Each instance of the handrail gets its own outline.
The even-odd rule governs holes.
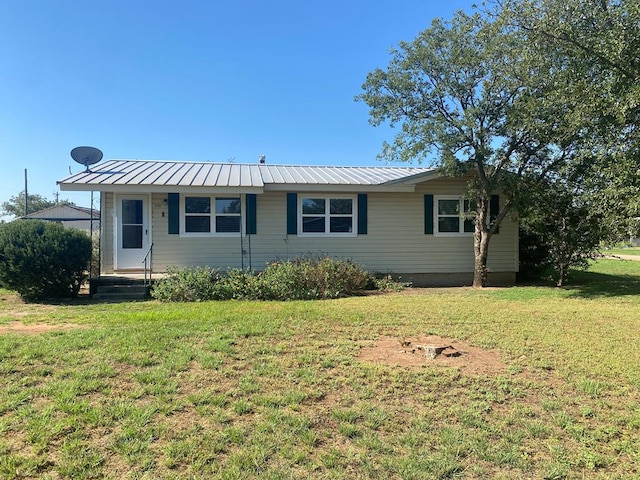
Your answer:
[[[151,284],[152,274],[152,256],[153,244],[152,242],[141,263],[145,264],[144,265],[144,285],[146,286]],[[147,282],[147,270],[149,273],[149,277]]]

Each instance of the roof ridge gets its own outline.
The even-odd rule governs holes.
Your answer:
[[[324,168],[347,169],[400,169],[404,170],[409,169],[432,170],[436,167],[432,167],[417,165],[367,165],[363,166],[357,165],[320,165],[298,164],[285,164],[275,163],[261,164],[257,163],[231,162],[206,161],[202,160],[161,160],[125,159],[109,159],[105,161],[122,162],[138,162],[171,163],[194,164],[225,165],[254,166],[261,168],[278,167],[305,168]]]

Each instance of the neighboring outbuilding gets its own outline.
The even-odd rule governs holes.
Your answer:
[[[57,204],[51,207],[35,212],[19,218],[28,219],[37,219],[51,221],[60,223],[66,228],[74,228],[86,231],[88,234],[92,228],[94,232],[100,231],[100,211],[95,209],[66,204]],[[93,217],[93,228],[92,225],[92,215]]]
[[[170,266],[210,266],[224,270],[229,267],[262,270],[269,261],[315,254],[351,259],[371,271],[396,275],[417,285],[471,285],[474,265],[472,221],[464,218],[463,213],[468,204],[464,197],[468,179],[443,177],[433,169],[416,167],[364,167],[304,166],[166,161],[110,160],[93,166],[91,171],[74,174],[58,182],[62,190],[100,191],[101,202],[101,271],[105,274],[142,272],[146,258],[152,257],[153,272],[161,272]],[[513,284],[518,267],[518,223],[507,217],[492,239],[488,263],[490,284]],[[501,199],[496,195],[490,199],[496,213]]]

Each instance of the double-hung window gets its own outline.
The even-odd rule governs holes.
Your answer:
[[[440,196],[435,198],[434,207],[436,219],[436,234],[449,235],[468,234],[474,232],[474,206],[472,202],[462,197],[452,196]]]
[[[216,209],[215,224],[215,229],[216,233],[239,233],[241,228],[241,203],[240,198],[226,197],[217,197],[215,200]]]
[[[356,203],[354,197],[335,196],[335,197],[313,196],[301,197],[301,205],[300,212],[301,218],[299,223],[301,235],[336,235],[348,236],[356,234]]]
[[[240,233],[241,225],[241,197],[185,196],[183,205],[184,219],[184,234],[191,235],[229,234]]]
[[[185,197],[184,202],[184,209],[185,217],[184,225],[185,233],[211,233],[211,197]]]

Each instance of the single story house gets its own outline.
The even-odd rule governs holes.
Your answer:
[[[19,218],[28,219],[37,219],[61,223],[66,228],[75,228],[88,232],[99,232],[100,228],[100,214],[99,210],[67,204],[56,204],[56,205],[28,214]]]
[[[370,271],[392,274],[417,285],[471,285],[474,264],[472,222],[464,219],[466,179],[442,177],[434,169],[415,167],[366,167],[306,166],[167,161],[110,160],[93,166],[91,171],[78,173],[58,181],[61,190],[99,191],[101,214],[101,274],[140,273],[150,255],[154,273],[163,271],[170,266],[207,266],[225,269],[230,267],[262,270],[269,261],[321,254],[353,260]],[[513,284],[518,267],[518,222],[507,217],[491,241],[488,266],[490,284]],[[492,196],[493,208],[499,207],[500,197]]]

